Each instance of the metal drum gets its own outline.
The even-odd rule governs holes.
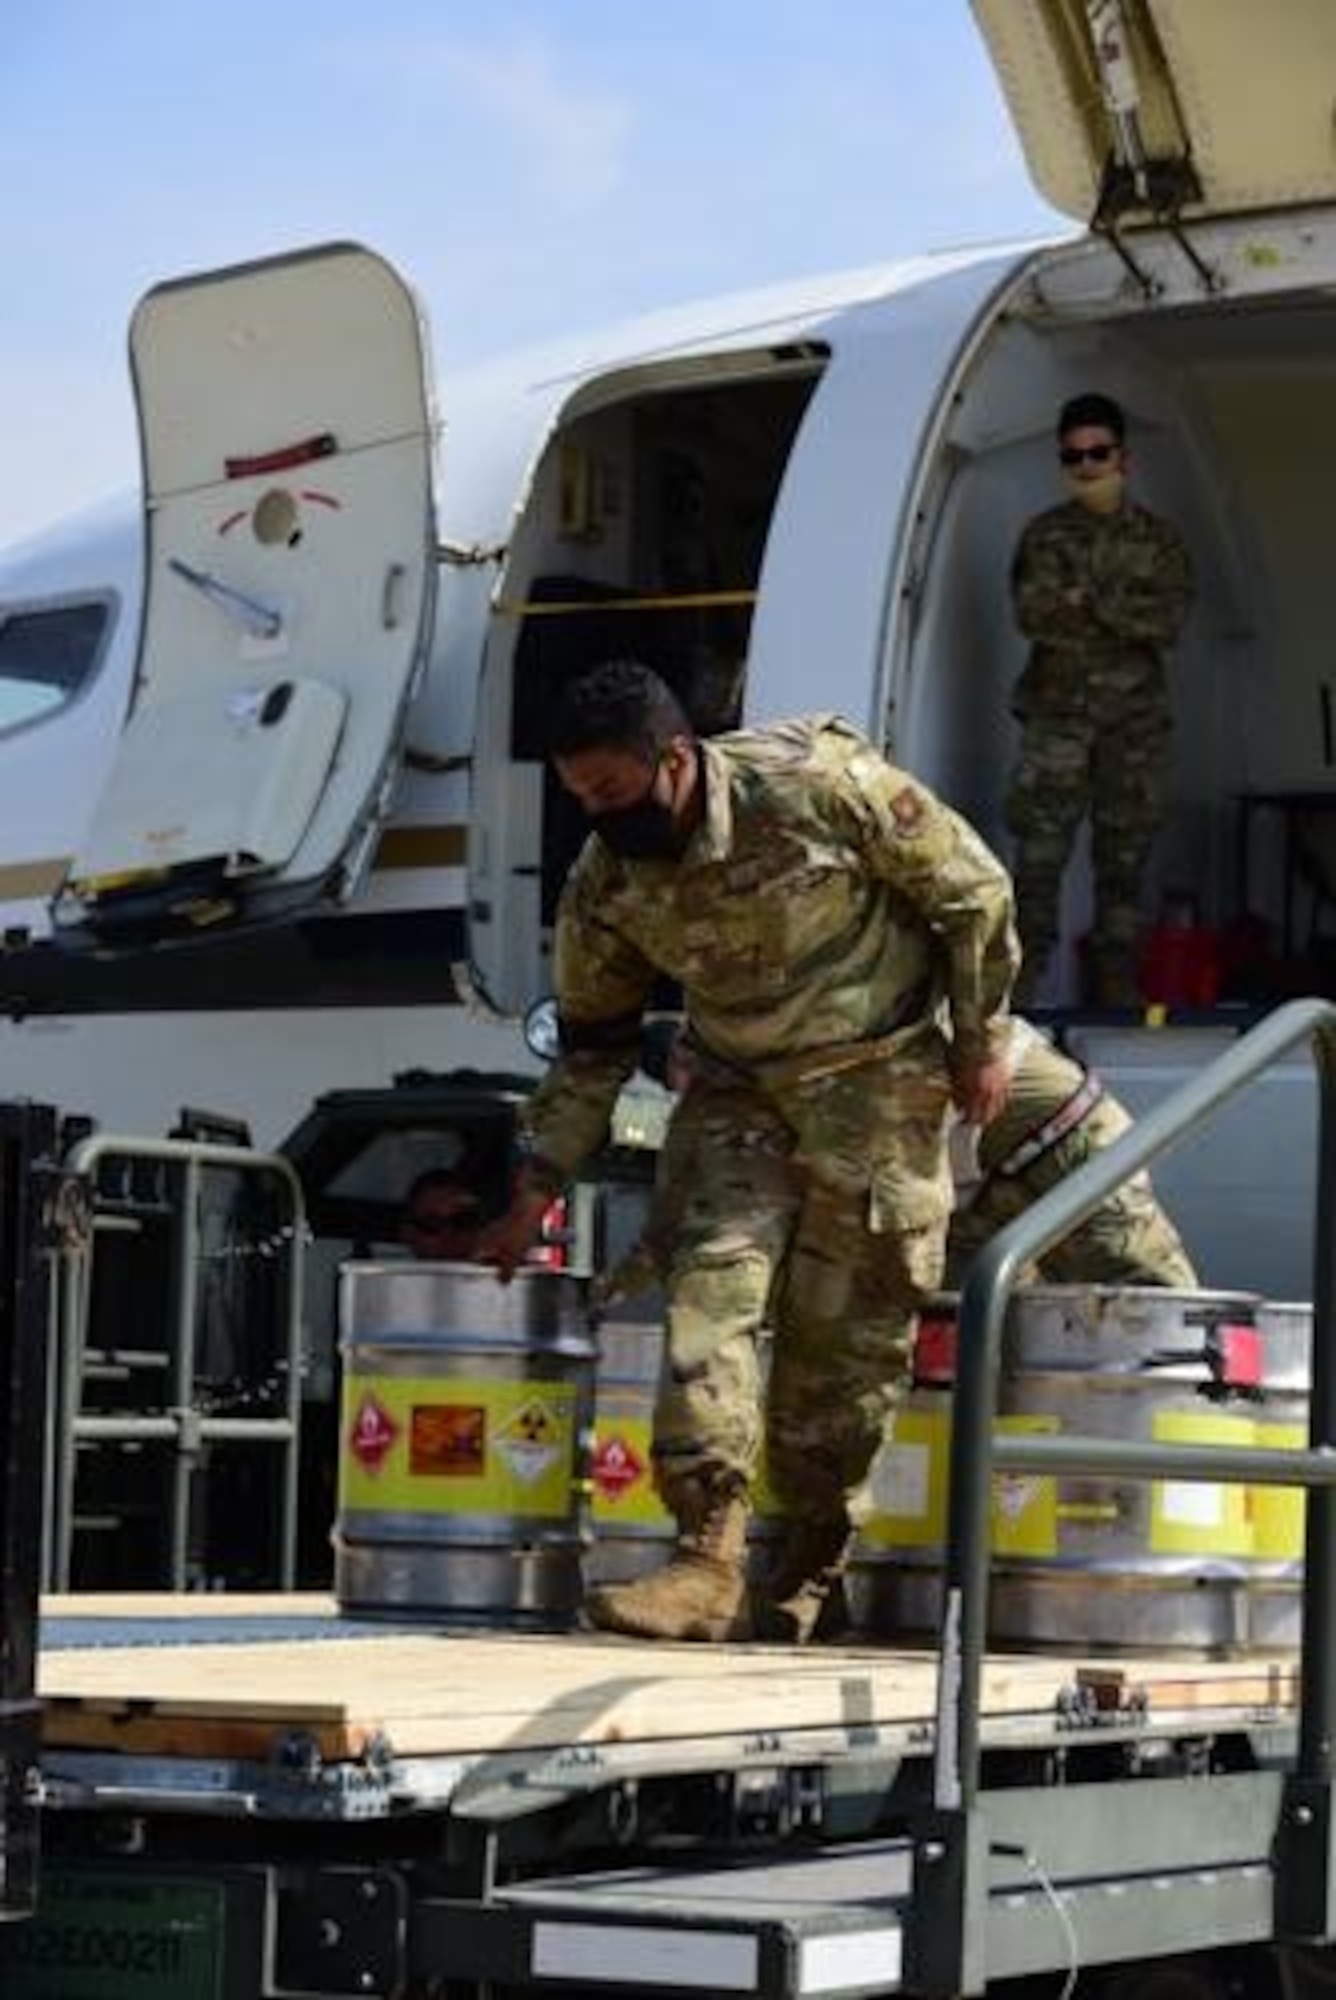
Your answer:
[[[1250,1599],[1251,1643],[1258,1650],[1298,1650],[1301,1634],[1300,1598],[1305,1546],[1305,1496],[1300,1488],[1260,1485],[1249,1490],[1254,1534],[1254,1588]],[[1267,1301],[1257,1309],[1260,1398],[1255,1427],[1259,1447],[1304,1450],[1309,1443],[1312,1333],[1312,1307],[1308,1304]]]
[[[989,1638],[1001,1643],[1233,1651],[1249,1645],[1254,1543],[1250,1488],[1201,1482],[998,1474],[993,1487]],[[1008,1315],[999,1398],[999,1430],[1054,1432],[1140,1441],[1257,1444],[1253,1321],[1259,1301],[1252,1295],[1148,1288],[1038,1286],[1016,1292]],[[935,1628],[939,1616],[941,1545],[945,1534],[950,1428],[949,1374],[933,1388],[920,1365],[915,1387],[869,1480],[871,1514],[863,1537],[880,1555],[880,1585],[863,1593],[865,1611],[877,1626],[903,1632]]]
[[[505,1285],[487,1268],[462,1263],[348,1263],[341,1272],[340,1325],[344,1372],[337,1519],[334,1533],[336,1594],[343,1609],[552,1626],[570,1622],[580,1602],[586,1451],[592,1412],[595,1349],[587,1321],[584,1281],[568,1273],[523,1268]]]
[[[944,1293],[926,1305],[919,1319],[913,1362],[913,1383],[894,1418],[892,1434],[875,1458],[853,1512],[861,1525],[845,1579],[846,1601],[852,1625],[859,1631],[898,1637],[935,1631],[940,1619],[942,1552],[947,1529],[952,1397],[956,1376],[958,1295]]]
[[[664,1347],[662,1320],[607,1319],[598,1326],[592,1452],[590,1462],[593,1540],[585,1556],[585,1577],[589,1584],[619,1583],[652,1571],[668,1559],[676,1540],[676,1522],[660,1500],[652,1476],[653,1417]],[[753,1516],[749,1534],[749,1563],[754,1575],[762,1574],[777,1530],[777,1504],[769,1490],[762,1462],[752,1489]],[[768,1373],[769,1336],[760,1334],[759,1366],[762,1385]]]
[[[1248,1647],[1253,1539],[1248,1487],[1207,1482],[1064,1476],[1056,1481],[1018,1473],[997,1481],[990,1630],[999,1640],[1031,1644],[1237,1652]],[[1143,1288],[1053,1286],[1020,1291],[1013,1302],[999,1409],[1028,1428],[1143,1442],[1255,1445],[1254,1346],[1246,1340],[1259,1300],[1247,1294]]]

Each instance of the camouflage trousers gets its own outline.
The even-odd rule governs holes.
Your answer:
[[[1131,1120],[1121,1103],[1105,1091],[1072,1126],[1036,1155],[1007,1168],[1011,1155],[1073,1101],[1087,1074],[1064,1054],[1037,1040],[1020,1058],[1005,1111],[980,1135],[979,1163],[984,1175],[974,1195],[953,1217],[949,1237],[946,1283],[956,1289],[970,1260],[993,1234],[1130,1128]],[[1088,1218],[1039,1260],[1039,1276],[1056,1283],[1150,1285],[1195,1289],[1199,1281],[1178,1232],[1157,1201],[1149,1177],[1142,1172],[1106,1198]]]
[[[867,1470],[907,1381],[917,1305],[940,1286],[951,1191],[944,1139],[950,1097],[945,1045],[936,1028],[919,1028],[892,1058],[775,1090],[738,1082],[695,1081],[678,1101],[661,1161],[650,1234],[667,1279],[666,1342],[654,1424],[656,1474],[661,1490],[708,1465],[753,1476],[764,1431],[769,1482],[783,1505],[817,1518],[836,1513]],[[757,1336],[765,1324],[772,1332],[770,1376],[763,1412]]]
[[[1013,867],[1017,922],[1025,960],[1025,984],[1031,991],[1057,940],[1062,879],[1081,822],[1089,816],[1094,897],[1092,952],[1129,963],[1141,922],[1142,884],[1151,848],[1163,822],[1169,739],[1169,719],[1162,700],[1142,696],[1121,710],[1093,700],[1087,713],[1026,715],[1020,752],[1006,801],[1006,821],[1016,843]]]

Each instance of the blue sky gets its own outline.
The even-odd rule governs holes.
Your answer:
[[[136,298],[156,280],[334,237],[356,237],[388,255],[429,301],[439,373],[488,353],[707,294],[963,243],[1054,232],[1064,225],[1032,190],[966,0],[656,0],[485,0],[289,0],[206,5],[203,0],[21,0],[0,19],[3,310],[0,314],[0,543],[135,481],[137,466],[124,333]]]

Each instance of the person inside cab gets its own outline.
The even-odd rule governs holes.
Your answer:
[[[400,1232],[401,1241],[415,1259],[463,1262],[478,1261],[480,1241],[485,1219],[483,1201],[458,1170],[433,1169],[420,1174],[413,1182],[404,1201]]]

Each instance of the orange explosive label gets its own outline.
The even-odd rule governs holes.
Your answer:
[[[413,1476],[475,1476],[483,1472],[486,1456],[487,1428],[485,1409],[475,1404],[434,1403],[412,1407],[409,1426],[409,1470]]]

